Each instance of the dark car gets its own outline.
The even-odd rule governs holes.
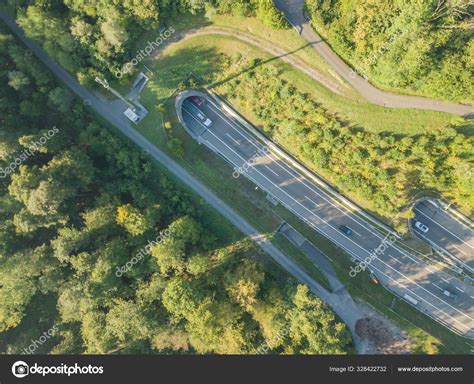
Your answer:
[[[348,236],[350,236],[352,234],[352,230],[348,227],[344,225],[340,226],[339,228],[342,232]]]
[[[201,98],[197,96],[192,96],[190,97],[193,102],[197,105],[199,106],[203,106],[204,104],[204,99]]]

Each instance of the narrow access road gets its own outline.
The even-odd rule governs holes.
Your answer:
[[[346,297],[331,293],[314,280],[302,269],[292,261],[269,241],[265,235],[260,232],[204,185],[166,154],[155,146],[139,133],[135,129],[124,115],[111,108],[109,104],[99,99],[78,83],[76,79],[72,76],[47,55],[36,43],[25,37],[24,33],[16,24],[14,19],[8,15],[0,11],[0,17],[18,37],[53,73],[88,105],[99,114],[118,129],[127,137],[146,152],[164,167],[168,169],[178,179],[199,195],[211,206],[219,212],[237,228],[254,242],[277,263],[298,281],[309,286],[312,292],[328,304],[349,328],[353,335],[357,350],[361,350],[361,341],[355,332],[355,323],[364,316],[355,305],[348,305],[345,299]],[[124,102],[123,111],[127,108]]]
[[[344,62],[321,38],[313,29],[310,22],[304,17],[304,0],[274,0],[275,5],[284,13],[288,21],[297,29],[300,34],[312,47],[318,54],[322,56],[331,67],[364,98],[371,103],[382,106],[392,108],[406,108],[441,111],[453,114],[466,116],[474,113],[474,106],[458,104],[414,96],[398,95],[383,91],[377,88],[372,85],[362,77],[354,73],[351,67]]]

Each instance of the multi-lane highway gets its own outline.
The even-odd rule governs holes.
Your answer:
[[[206,117],[212,120],[212,126],[205,126],[202,120],[186,107],[188,100],[177,105],[184,124],[188,131],[200,142],[232,164],[234,177],[247,177],[263,190],[272,195],[308,225],[329,239],[357,260],[367,260],[369,267],[387,287],[413,304],[416,308],[456,331],[470,338],[474,338],[474,288],[425,263],[406,251],[398,247],[393,236],[385,236],[322,189],[311,182],[309,178],[297,171],[253,135],[243,124],[224,112],[223,106],[207,97],[206,104],[199,107]],[[341,225],[350,228],[352,234],[348,235],[341,230]],[[444,294],[445,289],[454,294],[450,298]],[[181,95],[181,100],[185,100],[185,96]]]
[[[474,231],[466,225],[442,209],[442,207],[434,201],[428,199],[416,204],[413,208],[415,216],[411,221],[412,228],[416,235],[430,244],[437,250],[446,254],[457,262],[460,267],[471,273],[474,273]],[[416,222],[420,222],[429,229],[426,233],[415,225]]]

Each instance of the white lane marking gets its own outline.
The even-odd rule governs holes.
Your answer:
[[[435,283],[432,283],[433,285],[442,291],[444,291],[444,289],[440,287]]]
[[[310,198],[306,195],[304,197],[309,201],[315,205],[315,207],[319,207],[323,205],[324,204],[320,203],[319,204],[315,202]]]
[[[455,287],[457,290],[463,293],[464,293],[464,290],[460,289],[462,288],[456,287]]]
[[[207,127],[198,119],[190,112],[183,106],[182,105],[182,109],[195,120],[203,127],[204,127],[206,131],[208,127]]]
[[[434,273],[436,272],[431,269],[432,268],[427,267],[426,268],[430,273]]]
[[[442,277],[441,278],[442,280],[447,283],[450,284],[450,282],[446,279]]]
[[[458,252],[459,251],[463,254],[467,256],[469,256],[468,254],[464,252],[464,251],[454,244],[452,244],[457,250],[458,248]]]
[[[465,244],[471,248],[474,249],[474,246],[473,246],[466,242],[455,234],[428,216],[417,208],[414,209],[414,210],[419,213],[426,217],[429,220],[441,228],[442,228],[447,232],[451,234],[451,235],[459,240],[464,244]]]
[[[263,166],[276,176],[279,177],[279,175],[267,165],[265,165]]]
[[[240,142],[237,140],[231,135],[227,132],[226,135],[238,145],[240,145]]]
[[[397,273],[411,283],[443,303],[448,307],[466,317],[470,319],[470,320],[474,320],[473,318],[458,309],[447,302],[437,297],[431,292],[402,273],[383,261],[379,257],[378,260],[396,273]],[[276,185],[264,175],[257,169],[253,168],[252,170],[258,173],[277,189],[278,189],[286,195],[297,204],[301,206],[304,210],[308,211],[311,215],[316,217],[323,222],[329,227],[338,232],[335,228],[325,220],[315,214],[295,199],[285,191],[277,185]],[[241,156],[237,153],[223,141],[211,131],[207,131],[225,146],[233,153],[237,156],[244,160]],[[354,245],[370,255],[371,253],[349,238],[347,237],[345,239],[354,244]],[[441,309],[437,308],[439,311],[443,311]]]
[[[386,277],[389,281],[393,281],[397,285],[405,289],[420,300],[424,302],[450,319],[458,323],[467,330],[470,330],[471,328],[467,326],[441,309],[437,307],[417,294],[413,291],[408,289],[402,284],[390,276],[385,273],[374,265],[372,265],[372,269],[376,270],[380,274]],[[292,207],[288,206],[289,209],[298,216],[300,216],[311,227],[339,245],[346,250],[349,254],[353,255],[356,259],[360,259],[360,256],[357,255],[343,244],[341,244],[336,240],[328,237],[328,235],[321,232],[316,225],[295,211]],[[246,175],[249,177],[258,185],[263,189],[265,189],[260,183],[250,176]],[[204,141],[214,148],[216,147],[207,140]],[[381,263],[387,265],[386,263],[379,259],[377,260]],[[222,154],[222,152],[216,149],[217,152]],[[429,293],[436,298],[431,292],[427,291]],[[397,272],[397,271],[390,267],[393,271]],[[438,298],[439,301],[444,302],[444,301]],[[423,287],[419,287],[421,288],[426,291]],[[419,285],[415,283],[416,286],[420,286]],[[218,137],[217,139],[222,142]],[[333,226],[328,226],[331,228]],[[406,280],[412,281],[408,279]],[[457,310],[456,308],[453,309]]]
[[[346,207],[342,206],[344,208],[344,212],[336,205],[324,197],[321,193],[323,193],[330,199],[333,199],[324,191],[318,192],[313,185],[307,181],[305,177],[292,169],[283,161],[272,154],[266,154],[272,160],[292,177],[302,184],[308,189],[319,196],[350,219],[355,222],[363,228],[380,239],[384,239],[381,234],[369,228],[370,224],[362,221],[352,214]],[[217,115],[227,122],[230,127],[249,142],[253,146],[259,150],[263,149],[253,142],[257,139],[255,139],[243,133],[233,125],[237,125],[235,122],[225,115],[221,116],[222,111],[215,106],[213,108],[210,104],[210,108],[214,109]],[[403,256],[405,256],[417,264],[420,264],[420,261],[413,257],[403,250],[396,246],[392,242],[392,248],[397,251]],[[280,164],[282,161],[285,167]]]
[[[363,236],[352,228],[350,228],[352,232],[359,236],[360,237],[361,237]]]

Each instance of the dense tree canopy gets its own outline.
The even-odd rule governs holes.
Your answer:
[[[268,268],[261,253],[252,243],[235,232],[231,235],[218,229],[200,203],[177,186],[131,144],[95,121],[82,104],[66,89],[58,86],[51,75],[9,35],[0,24],[0,81],[8,86],[0,87],[0,169],[0,353],[19,353],[49,328],[55,328],[52,338],[34,353],[253,353],[283,329],[293,329],[278,343],[273,343],[268,353],[347,352],[352,344],[348,332],[321,300],[313,296],[274,268]],[[298,319],[325,325],[299,329]],[[120,44],[120,35],[109,34],[107,44]],[[83,12],[93,16],[99,11],[92,4]],[[143,9],[141,24],[152,19]],[[37,141],[51,130],[48,140]],[[68,113],[62,113],[63,103],[68,104]],[[40,12],[48,12],[46,5]]]
[[[84,83],[91,82],[96,76],[109,77],[114,75],[137,54],[132,48],[139,37],[146,31],[157,30],[164,16],[188,12],[194,13],[208,11],[243,15],[255,15],[267,25],[274,28],[283,28],[287,26],[283,15],[273,4],[272,0],[201,0],[197,1],[187,0],[148,0],[137,2],[132,0],[122,1],[99,1],[85,2],[81,0],[39,1],[27,2],[8,0],[17,10],[17,21],[29,37],[41,41],[45,50],[69,71],[76,73],[79,80]],[[15,88],[28,86],[28,78],[20,71],[12,71],[9,75],[9,83]],[[58,98],[57,93],[52,93],[51,98]]]

